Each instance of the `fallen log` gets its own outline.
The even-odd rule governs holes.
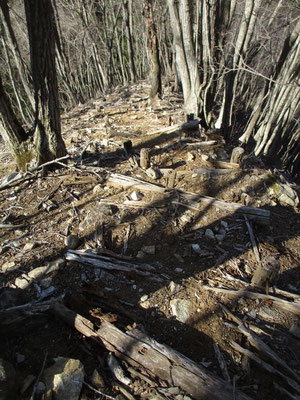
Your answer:
[[[245,290],[231,290],[224,288],[213,287],[205,285],[202,288],[213,291],[217,293],[225,294],[231,298],[236,298],[236,299],[244,297],[255,299],[260,299],[270,301],[272,301],[273,305],[278,308],[284,311],[290,312],[296,315],[300,315],[300,303],[295,302],[291,302],[269,295],[253,292]]]
[[[119,358],[123,359],[132,366],[148,371],[149,376],[153,376],[165,381],[169,386],[177,386],[196,399],[202,400],[206,399],[223,400],[251,400],[251,398],[235,388],[229,383],[224,381],[211,373],[204,368],[168,346],[160,344],[153,339],[136,330],[124,333],[109,322],[104,321],[98,330],[94,330],[90,321],[77,314],[61,304],[54,304],[51,308],[52,312],[85,335],[104,345],[106,349],[112,352]]]
[[[113,186],[135,189],[159,193],[166,193],[166,202],[183,206],[197,210],[202,210],[203,204],[217,207],[221,209],[226,210],[231,213],[239,213],[246,214],[249,219],[255,219],[265,224],[269,224],[270,215],[270,211],[259,208],[251,207],[236,203],[231,203],[207,196],[202,196],[197,194],[175,189],[171,189],[145,181],[131,177],[119,174],[112,174],[108,180],[107,183]],[[176,194],[176,200],[172,200],[172,194]],[[155,204],[153,204],[154,208]]]

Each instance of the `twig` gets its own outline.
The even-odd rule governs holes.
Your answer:
[[[245,214],[244,217],[249,234],[252,245],[253,251],[256,259],[259,264],[260,262],[260,258],[258,249],[256,243],[253,231],[248,219],[248,218]]]
[[[34,400],[35,395],[37,387],[38,384],[43,373],[45,368],[46,362],[48,356],[48,352],[46,350],[45,355],[42,367],[40,372],[37,378],[33,388],[32,394],[30,398],[30,400]]]
[[[88,382],[83,381],[83,384],[87,386],[88,388],[96,393],[105,397],[108,399],[113,400],[115,400],[115,397],[113,397],[102,392],[101,392],[93,387],[87,383]]]
[[[220,368],[222,372],[224,379],[229,382],[230,380],[230,378],[227,367],[226,362],[222,353],[221,352],[217,343],[214,343],[213,345],[219,364]]]

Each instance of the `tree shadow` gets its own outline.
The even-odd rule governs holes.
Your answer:
[[[134,321],[142,324],[147,332],[159,340],[168,344],[198,362],[209,361],[213,352],[214,335],[210,336],[202,330],[203,326],[211,324],[216,315],[222,316],[223,312],[215,300],[215,307],[205,310],[205,302],[198,301],[202,308],[199,312],[192,310],[192,314],[185,324],[170,315],[170,299],[177,298],[192,279],[195,287],[203,297],[208,298],[201,289],[201,281],[211,281],[214,277],[209,275],[235,257],[242,257],[245,252],[249,252],[249,239],[246,234],[243,212],[229,212],[220,210],[213,199],[199,206],[199,210],[191,209],[174,203],[180,195],[180,190],[171,189],[158,199],[154,198],[147,208],[128,209],[122,202],[125,191],[119,190],[119,200],[115,205],[119,210],[108,218],[104,215],[95,224],[92,231],[81,236],[81,240],[87,242],[93,241],[98,230],[104,226],[103,244],[115,253],[122,254],[126,237],[119,229],[117,241],[113,231],[116,227],[134,225],[143,216],[149,223],[142,232],[129,237],[128,248],[136,249],[131,255],[135,264],[153,263],[159,280],[151,281],[137,275],[106,271],[106,275],[97,275],[95,268],[68,261],[66,268],[61,269],[53,281],[62,292],[70,274],[74,280],[66,289],[76,293],[80,292],[83,274],[85,274],[84,281],[91,282],[103,289],[111,287],[107,293],[108,301],[106,305],[108,311],[115,298],[119,301],[116,308],[127,307],[130,311],[124,312],[125,318],[119,322],[122,328]],[[270,207],[272,227],[257,225],[254,230],[260,241],[261,246],[268,242],[282,224],[299,220],[299,215],[293,211],[277,207]],[[227,232],[224,240],[220,242],[206,235],[206,230],[211,229],[215,235],[223,220],[232,229]],[[238,173],[233,177],[228,179],[225,186],[215,187],[213,192],[216,197],[225,189],[240,183],[243,177],[243,173]],[[141,295],[151,296],[160,291],[160,296],[154,296],[155,301],[165,299],[166,304],[152,304],[146,309],[140,306]],[[159,254],[151,255],[144,254],[142,262],[136,259],[136,251],[146,245],[155,245]],[[292,278],[299,277],[299,266],[295,270],[282,272],[278,282],[284,284]],[[169,135],[158,140],[150,139],[138,146],[152,148],[169,140]],[[65,249],[63,245],[51,255],[38,261],[40,265],[52,258],[64,255]],[[43,212],[40,211],[29,216],[28,220],[32,219],[37,226],[43,221]],[[233,375],[239,365],[229,353],[226,357]],[[69,301],[75,309],[89,316],[89,310],[75,303],[73,294],[73,300]],[[95,197],[83,201],[82,206],[99,207],[99,202],[95,205]],[[263,193],[266,189],[263,184],[258,184],[253,188],[256,193]],[[171,281],[179,286],[178,292],[170,292],[169,285]],[[86,198],[93,192],[91,188],[82,191],[80,197]],[[295,238],[300,234],[296,223],[290,235]],[[219,374],[218,365],[214,360],[212,369]],[[31,265],[21,264],[21,270],[31,269]],[[212,213],[211,222],[204,222],[208,213]],[[215,330],[222,329],[222,322],[215,323]],[[211,184],[209,180],[204,186],[209,191]],[[112,153],[116,155],[115,166],[120,160],[118,154]],[[72,209],[71,204],[63,210],[67,212]],[[252,272],[257,264],[254,260],[251,268]],[[52,213],[53,217],[59,213],[58,209]],[[193,251],[193,245],[198,245],[197,251]],[[278,246],[278,241],[273,241],[273,245]],[[163,305],[166,313],[160,311]],[[286,247],[282,243],[281,252]],[[5,280],[9,282],[9,272]],[[182,270],[177,272],[175,265]],[[144,291],[138,292],[139,286]],[[190,214],[186,217],[188,209]]]

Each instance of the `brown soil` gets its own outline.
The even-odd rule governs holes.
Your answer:
[[[122,329],[136,324],[159,342],[165,343],[206,367],[218,376],[224,378],[213,346],[216,342],[225,358],[231,382],[254,399],[277,399],[288,398],[274,387],[274,381],[292,393],[292,389],[281,379],[267,372],[254,362],[232,349],[231,344],[233,340],[272,364],[262,353],[254,349],[225,314],[219,304],[225,304],[231,312],[253,328],[259,335],[296,373],[300,373],[300,352],[299,339],[288,330],[299,321],[296,315],[274,308],[271,301],[238,298],[234,301],[227,296],[208,291],[205,285],[239,289],[247,287],[257,266],[243,214],[234,214],[209,204],[198,211],[172,204],[167,195],[140,191],[143,195],[142,201],[151,202],[152,207],[129,207],[124,204],[135,190],[109,186],[107,180],[111,173],[118,173],[150,182],[220,199],[271,210],[270,226],[252,223],[261,259],[270,254],[280,262],[281,268],[276,284],[278,288],[300,295],[299,249],[300,245],[299,212],[294,208],[282,205],[271,195],[266,182],[267,171],[256,165],[251,174],[238,171],[219,177],[205,177],[195,174],[177,175],[173,184],[165,177],[154,180],[132,161],[138,158],[140,148],[151,148],[151,163],[154,168],[168,168],[177,171],[188,171],[208,167],[207,160],[228,160],[232,147],[224,148],[220,137],[208,137],[217,140],[217,146],[191,150],[181,144],[208,139],[200,132],[152,133],[173,123],[183,123],[182,100],[170,93],[155,107],[148,106],[146,83],[123,89],[72,110],[62,116],[63,136],[72,160],[68,167],[41,175],[33,175],[32,179],[0,191],[0,215],[2,223],[25,224],[24,228],[0,231],[2,253],[0,257],[2,268],[1,287],[13,287],[17,277],[66,254],[65,234],[77,234],[80,238],[80,249],[101,247],[119,254],[124,253],[136,260],[144,246],[155,246],[155,254],[142,253],[143,261],[155,266],[156,281],[133,274],[114,271],[96,273],[93,267],[68,260],[64,268],[52,276],[51,284],[56,288],[53,297],[65,293],[64,302],[71,308],[97,323],[97,318],[91,317],[91,310],[116,314],[116,325]],[[96,367],[105,377],[107,386],[103,391],[114,396],[110,375],[105,364],[106,350],[95,345],[51,314],[43,313],[27,317],[25,321],[2,332],[0,348],[2,357],[11,362],[21,374],[21,382],[29,373],[38,376],[47,351],[47,366],[58,356],[77,358],[84,364],[87,381]],[[179,322],[172,314],[170,303],[174,298],[190,300],[189,317],[186,323]],[[3,178],[9,175],[14,167],[9,155],[3,147],[0,169]],[[35,299],[41,289],[38,283],[20,294],[19,304]],[[53,209],[37,205],[61,182],[51,198]],[[209,239],[205,234],[207,229],[225,234],[224,240]],[[105,300],[100,300],[91,294],[91,286],[104,290]],[[128,140],[132,140],[133,150],[129,159],[122,144]],[[85,387],[82,398],[88,399],[99,398]],[[17,364],[18,354],[25,355],[24,361]],[[24,246],[34,242],[34,247],[28,252]],[[272,365],[283,373],[289,375],[280,365]],[[104,200],[111,202],[108,207],[98,204]],[[147,302],[141,305],[140,298],[148,295]],[[20,398],[29,398],[31,388]],[[4,271],[10,261],[9,270]]]

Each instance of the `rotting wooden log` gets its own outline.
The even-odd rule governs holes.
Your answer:
[[[198,195],[198,194],[187,192],[180,190],[174,190],[155,184],[131,177],[119,174],[112,174],[108,180],[107,183],[113,186],[128,188],[133,188],[146,191],[161,193],[166,193],[168,197],[165,201],[169,203],[178,204],[192,209],[199,210],[203,209],[203,205],[215,206],[232,213],[241,213],[246,214],[249,219],[256,219],[265,224],[269,224],[270,215],[270,211],[259,208],[246,206],[236,203],[231,203],[211,197]],[[172,200],[171,196],[173,192],[180,199],[178,200]]]
[[[232,151],[230,162],[230,163],[234,163],[239,164],[243,155],[245,151],[242,147],[235,147]]]
[[[214,287],[203,285],[202,288],[213,291],[217,293],[223,294],[228,296],[231,298],[236,298],[236,299],[244,297],[255,299],[259,299],[271,301],[275,307],[287,312],[290,312],[296,315],[300,315],[300,303],[292,302],[285,300],[269,295],[253,292],[245,290],[232,290],[224,288]]]
[[[257,349],[263,353],[268,356],[268,358],[280,365],[287,371],[289,372],[290,376],[291,376],[296,380],[299,385],[300,381],[300,376],[293,370],[288,366],[286,362],[279,357],[266,343],[252,331],[244,326],[245,325],[241,324],[238,327],[239,331],[244,334],[252,345]]]
[[[258,208],[248,206],[244,206],[240,204],[236,203],[231,203],[221,200],[207,196],[200,196],[196,194],[187,192],[180,191],[180,204],[189,208],[197,210],[201,210],[203,208],[203,204],[207,205],[214,206],[232,213],[239,213],[246,214],[249,219],[255,219],[265,224],[269,224],[270,215],[270,211]]]
[[[249,350],[242,347],[237,343],[233,341],[229,342],[233,348],[233,349],[250,358],[267,371],[273,374],[282,378],[299,394],[300,394],[300,386],[296,381],[289,377],[283,374],[282,372],[275,368],[270,364],[265,361],[264,361],[255,354]]]
[[[107,182],[107,184],[114,186],[126,188],[132,188],[153,192],[157,192],[164,193],[166,190],[166,188],[158,185],[147,182],[142,180],[127,176],[119,174],[111,174]]]
[[[189,149],[194,148],[198,148],[212,146],[216,145],[218,142],[215,140],[211,140],[209,141],[204,141],[206,142],[199,141],[190,143],[186,143],[185,146],[187,146]]]
[[[216,176],[221,176],[239,173],[243,172],[231,169],[224,169],[204,168],[196,168],[198,169],[190,170],[180,170],[176,171],[177,176],[196,175],[204,176],[205,177]],[[168,176],[173,172],[175,172],[175,170],[171,168],[163,168],[159,170],[163,176]]]
[[[240,165],[237,163],[226,162],[224,161],[212,160],[214,161],[207,161],[206,163],[208,166],[220,168],[227,169],[240,169]]]
[[[117,357],[122,359],[132,366],[145,370],[151,376],[157,377],[172,386],[177,386],[196,399],[232,400],[234,392],[236,400],[252,400],[249,396],[236,389],[229,383],[222,380],[204,368],[168,346],[160,344],[153,339],[136,330],[124,333],[107,321],[103,321],[98,331],[94,330],[92,322],[90,321],[61,304],[55,304],[51,306],[51,311],[84,335],[104,345],[106,349],[114,353]]]
[[[150,156],[149,158],[150,153],[150,149],[144,148],[143,147],[140,151],[140,166],[142,169],[146,169],[149,168],[150,164]]]
[[[66,259],[88,264],[92,265],[96,268],[101,268],[109,270],[116,270],[126,272],[134,272],[139,275],[150,277],[151,273],[156,271],[155,267],[149,264],[144,263],[140,264],[136,264],[116,259],[112,259],[111,257],[102,256],[91,253],[84,252],[79,250],[68,250],[66,254]]]
[[[178,124],[170,126],[161,128],[157,130],[150,132],[147,133],[148,136],[156,135],[166,133],[172,133],[182,129],[181,128],[182,124]]]
[[[258,266],[255,271],[251,281],[251,285],[254,286],[266,286],[267,288],[267,295],[268,293],[268,288],[274,281],[277,275],[280,270],[280,264],[275,258],[271,256],[266,256]]]

